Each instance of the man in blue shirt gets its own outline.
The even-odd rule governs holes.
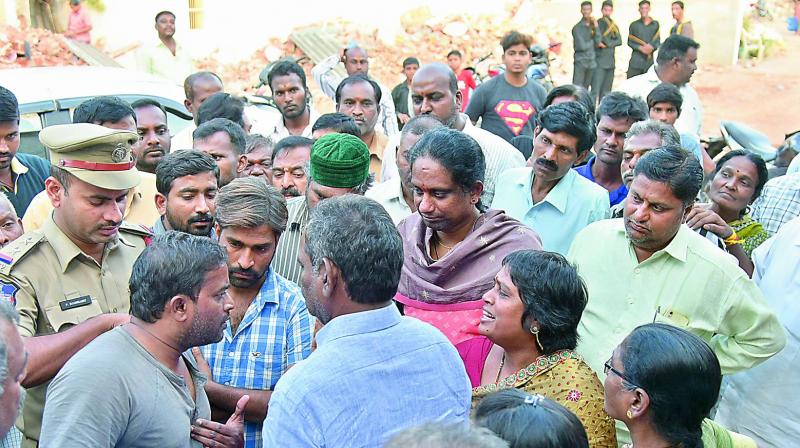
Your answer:
[[[392,299],[396,292],[403,262],[402,240],[389,215],[376,201],[350,194],[321,201],[311,212],[298,258],[303,268],[301,285],[309,310],[325,326],[316,334],[317,349],[304,361],[293,368],[282,377],[275,389],[263,430],[264,447],[309,447],[382,446],[395,432],[431,421],[467,425],[471,395],[470,383],[458,353],[445,336],[433,327],[414,318],[401,316]]]
[[[609,217],[610,208],[608,194],[604,189],[576,173],[571,167],[578,161],[585,159],[596,138],[593,118],[586,108],[576,102],[566,102],[546,108],[539,116],[540,125],[536,127],[531,167],[508,169],[499,180],[491,208],[500,209],[534,229],[541,237],[544,250],[566,254],[575,235],[589,223]]]
[[[293,365],[307,357],[311,352],[313,324],[298,286],[276,274],[270,266],[280,234],[285,230],[288,214],[285,201],[279,191],[258,178],[245,177],[236,179],[221,189],[218,195],[216,232],[220,242],[227,252],[230,287],[228,293],[233,300],[234,306],[221,341],[194,351],[201,367],[210,378],[205,387],[215,418],[223,422],[235,409],[238,401],[244,395],[251,396],[245,411],[244,447],[262,447],[261,430],[273,389],[281,376]],[[209,363],[201,362],[204,357]]]
[[[627,195],[627,189],[623,183],[620,171],[625,135],[633,123],[647,119],[648,113],[646,105],[643,100],[631,97],[621,92],[612,92],[602,98],[597,111],[597,121],[596,133],[597,137],[594,147],[595,155],[584,165],[576,168],[577,173],[606,189],[609,193],[610,204],[613,206],[622,201]]]
[[[44,181],[50,176],[50,165],[48,161],[39,157],[29,154],[19,154],[20,138],[19,125],[20,117],[17,99],[13,93],[0,85],[0,190],[6,195],[21,219],[24,215],[32,199],[40,192],[44,190]]]

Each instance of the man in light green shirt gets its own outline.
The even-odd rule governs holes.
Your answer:
[[[636,326],[654,321],[669,323],[686,329],[707,341],[718,356],[724,375],[751,368],[779,352],[785,346],[786,334],[757,287],[738,266],[735,259],[683,224],[686,215],[691,209],[702,182],[702,167],[693,155],[677,147],[661,147],[648,152],[637,162],[622,219],[599,221],[588,226],[574,240],[568,258],[576,265],[587,286],[590,298],[579,327],[580,343],[576,349],[602,378],[603,364],[611,355],[612,351]]]
[[[139,51],[137,64],[140,70],[173,81],[178,84],[182,85],[186,77],[194,71],[192,59],[189,53],[174,39],[175,27],[175,15],[169,11],[160,11],[155,18],[155,27],[158,33],[158,42],[149,45],[145,44]]]

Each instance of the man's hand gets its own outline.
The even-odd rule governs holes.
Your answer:
[[[646,55],[650,55],[652,54],[654,50],[653,46],[649,44],[645,44],[640,47],[640,51]]]
[[[603,48],[607,48],[607,46],[602,42],[600,42],[597,46],[597,47],[602,49]]]
[[[191,437],[195,440],[203,444],[204,447],[219,448],[239,448],[244,446],[244,410],[249,400],[249,395],[243,395],[237,403],[235,411],[224,425],[220,423],[201,419],[196,420],[195,424],[191,429]]]
[[[409,115],[401,113],[397,113],[396,115],[402,124],[407,124],[410,119]]]
[[[208,377],[209,381],[212,381],[212,372],[210,366],[203,356],[198,346],[191,349],[197,363],[197,369],[202,373]]]
[[[705,204],[701,205],[699,204],[694,206],[687,215],[686,223],[691,229],[696,230],[702,228],[713,233],[724,240],[732,236],[734,231],[719,215],[709,208],[709,205]]]

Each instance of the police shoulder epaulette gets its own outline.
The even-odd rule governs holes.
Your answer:
[[[152,230],[146,226],[138,224],[130,223],[123,221],[120,226],[120,231],[127,233],[132,234],[139,236],[143,238],[152,238],[153,234]]]
[[[0,274],[10,275],[12,267],[28,253],[41,242],[45,240],[43,232],[34,231],[26,233],[0,250]]]

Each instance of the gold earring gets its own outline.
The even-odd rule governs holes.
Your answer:
[[[629,409],[626,414],[629,419],[631,419],[633,417],[633,413],[632,413],[631,409]]]
[[[530,329],[530,333],[535,336],[536,342],[540,349],[540,350],[544,351],[542,344],[540,343],[539,336],[539,328],[537,327],[531,327]]]

